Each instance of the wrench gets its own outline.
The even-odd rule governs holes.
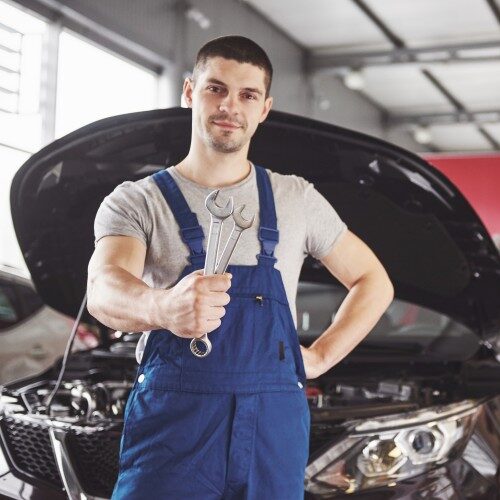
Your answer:
[[[225,207],[219,207],[215,201],[220,190],[215,190],[208,195],[205,201],[205,205],[211,215],[211,221],[204,270],[204,275],[210,275],[215,274],[216,264],[218,253],[222,225],[225,219],[232,214],[234,205],[232,196],[230,197]]]
[[[204,275],[210,275],[215,274],[216,264],[223,221],[233,213],[234,202],[232,197],[230,197],[225,207],[219,207],[216,203],[216,199],[220,190],[215,190],[208,195],[205,201],[205,205],[211,215],[211,220],[204,270]],[[190,345],[191,352],[198,357],[206,357],[211,351],[212,345],[206,333],[200,338],[192,338]]]
[[[242,232],[252,226],[255,216],[254,214],[250,220],[244,219],[242,215],[245,205],[241,205],[234,210],[233,215],[234,224],[233,229],[227,241],[221,256],[216,267],[215,274],[223,274],[226,270],[230,259],[234,251]]]

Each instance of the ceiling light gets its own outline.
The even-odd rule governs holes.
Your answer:
[[[361,90],[365,85],[365,81],[362,75],[359,71],[351,71],[345,75],[343,79],[345,86],[352,90]]]
[[[206,30],[210,27],[211,23],[210,19],[198,9],[194,7],[190,7],[186,12],[186,17],[191,20],[197,23],[199,27]]]
[[[432,137],[428,127],[418,126],[414,129],[414,133],[413,133],[415,141],[419,143],[420,144],[428,144],[432,141]]]

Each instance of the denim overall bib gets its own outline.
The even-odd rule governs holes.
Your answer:
[[[255,165],[259,197],[260,227],[258,233],[261,247],[257,265],[229,265],[227,271],[233,275],[229,294],[230,300],[220,326],[208,334],[214,348],[206,358],[197,358],[190,351],[190,339],[179,338],[167,330],[154,330],[150,334],[126,408],[120,454],[120,471],[112,499],[156,499],[195,500],[230,499],[289,500],[302,499],[304,495],[303,483],[309,445],[310,415],[304,388],[306,378],[297,335],[280,272],[275,267],[274,249],[279,238],[274,200],[269,177],[264,168]],[[204,266],[203,231],[171,175],[165,170],[153,175],[180,228],[181,236],[190,249],[190,264],[185,267],[179,279]]]

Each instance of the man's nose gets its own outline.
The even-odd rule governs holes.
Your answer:
[[[221,100],[219,106],[220,110],[229,112],[236,111],[236,109],[237,101],[236,96],[231,93],[228,92]]]

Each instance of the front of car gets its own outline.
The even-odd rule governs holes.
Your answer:
[[[311,412],[310,458],[304,479],[307,498],[402,498],[420,494],[421,498],[452,498],[457,490],[463,498],[496,498],[500,453],[500,366],[496,351],[500,328],[500,257],[481,221],[453,185],[420,158],[395,146],[358,133],[300,117],[273,112],[255,135],[250,156],[256,163],[280,172],[305,176],[330,201],[353,232],[369,244],[385,266],[395,286],[396,298],[371,333],[350,355],[317,380],[309,381],[307,391]],[[45,304],[75,318],[85,298],[86,267],[93,250],[93,218],[102,199],[122,181],[140,179],[180,160],[189,148],[190,110],[177,108],[124,115],[96,122],[54,142],[32,157],[19,171],[12,184],[11,205],[16,233],[33,280]],[[7,385],[3,392],[1,415],[0,493],[16,498],[109,498],[117,473],[117,458],[125,404],[137,370],[134,351],[139,334],[110,331],[94,321],[100,331],[101,345],[69,356],[60,387],[51,399],[60,371],[61,361],[39,376]],[[317,261],[309,258],[304,263],[297,301],[298,332],[304,345],[312,342],[330,323],[346,292]]]

